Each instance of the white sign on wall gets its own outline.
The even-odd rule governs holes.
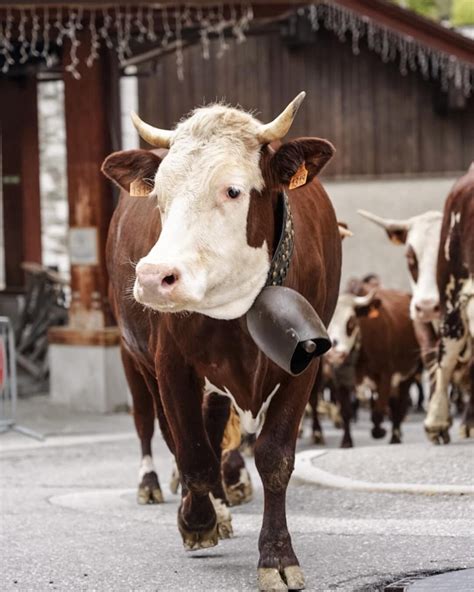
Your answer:
[[[98,235],[96,227],[71,227],[69,231],[69,247],[70,261],[71,265],[98,265]]]

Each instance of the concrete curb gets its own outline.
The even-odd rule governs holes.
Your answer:
[[[294,477],[303,481],[326,487],[348,490],[371,492],[405,493],[433,495],[438,494],[465,495],[474,494],[474,486],[464,485],[434,484],[396,483],[379,483],[357,480],[342,476],[333,474],[318,468],[312,463],[313,459],[328,453],[327,451],[320,451],[308,450],[296,454],[295,464]]]

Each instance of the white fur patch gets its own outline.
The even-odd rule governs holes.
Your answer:
[[[413,296],[410,305],[410,316],[414,321],[417,317],[416,304],[425,301],[439,302],[439,294],[436,277],[437,260],[440,240],[440,236],[442,220],[442,215],[440,212],[430,211],[421,215],[410,218],[410,225],[407,236],[406,244],[412,248],[416,256],[418,265],[418,277],[416,283],[410,275],[410,281]]]
[[[328,333],[331,340],[334,345],[331,351],[342,354],[349,354],[353,349],[360,331],[360,329],[356,319],[355,326],[350,336],[347,332],[347,325],[352,316],[355,318],[354,297],[350,294],[340,294],[332,319],[328,328]]]
[[[238,406],[234,397],[227,387],[221,389],[210,382],[206,376],[204,391],[205,394],[212,393],[216,393],[229,398],[238,414],[241,422],[241,425],[245,432],[252,434],[258,432],[263,426],[265,420],[266,414],[272,399],[280,387],[278,383],[266,399],[255,417],[252,414],[250,410],[243,410]]]
[[[435,383],[435,389],[429,401],[427,416],[425,420],[425,426],[432,429],[439,428],[448,428],[450,420],[449,407],[448,387],[450,382],[460,354],[463,348],[465,341],[464,339],[457,339],[443,338],[444,354],[440,362],[436,368]]]
[[[139,471],[139,481],[141,481],[145,475],[152,472],[156,472],[156,470],[152,457],[149,455],[145,455],[142,459]]]

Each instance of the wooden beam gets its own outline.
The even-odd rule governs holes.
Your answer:
[[[76,81],[68,71],[64,71],[67,160],[72,297],[70,313],[70,326],[76,329],[87,330],[101,329],[112,322],[107,298],[108,282],[105,260],[105,247],[108,228],[113,209],[113,195],[111,186],[99,170],[106,155],[120,148],[120,121],[118,105],[119,93],[119,75],[115,52],[102,48],[100,57],[90,69],[86,65],[88,46],[87,33],[83,32],[80,38],[81,44],[78,49],[80,79]]]
[[[24,289],[25,278],[21,265],[24,261],[41,263],[41,216],[39,174],[39,155],[37,101],[37,86],[36,79],[32,77],[10,78],[0,77],[0,119],[4,239],[6,288],[15,291]]]

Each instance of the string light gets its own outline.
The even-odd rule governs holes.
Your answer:
[[[157,42],[156,25],[161,22],[163,29],[161,44],[163,48],[171,47],[176,53],[176,65],[178,80],[184,80],[184,49],[185,30],[195,31],[200,41],[204,60],[210,58],[211,38],[217,37],[217,56],[221,57],[229,48],[228,38],[231,34],[238,44],[246,40],[245,34],[254,18],[252,6],[248,3],[226,5],[223,1],[207,6],[187,4],[173,9],[168,5],[132,3],[128,2],[111,9],[88,8],[77,3],[69,8],[58,6],[52,15],[48,8],[27,10],[10,5],[6,7],[6,18],[0,25],[0,59],[3,63],[1,69],[4,74],[18,61],[21,65],[33,57],[44,61],[49,68],[56,62],[56,48],[63,45],[64,37],[70,41],[67,69],[75,78],[80,78],[77,50],[80,43],[77,33],[87,26],[89,35],[83,42],[88,44],[87,66],[91,67],[98,58],[102,44],[116,52],[121,65],[132,55],[131,43]],[[417,71],[425,78],[436,78],[445,91],[452,85],[468,97],[473,91],[474,66],[455,57],[421,44],[415,39],[391,30],[360,14],[326,0],[298,10],[297,14],[307,18],[315,35],[323,27],[336,35],[341,42],[350,42],[354,56],[360,54],[360,44],[363,39],[368,48],[379,55],[383,62],[397,62],[401,75]],[[18,41],[18,53],[14,52],[13,39]]]

